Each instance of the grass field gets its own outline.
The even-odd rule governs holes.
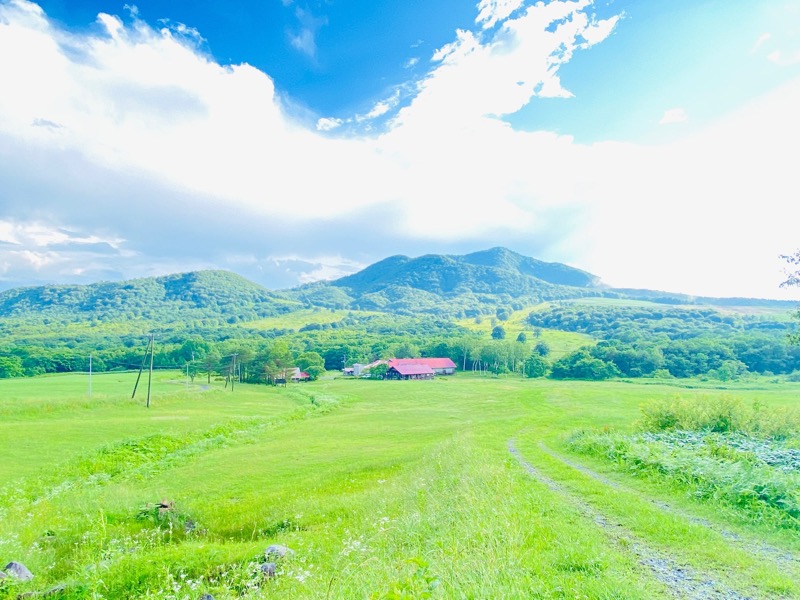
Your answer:
[[[546,343],[550,349],[549,355],[551,359],[557,359],[586,346],[593,346],[598,342],[589,335],[552,329],[537,328],[539,333],[538,338],[534,334],[534,329],[526,320],[532,309],[525,309],[518,311],[514,311],[507,321],[492,320],[491,318],[482,317],[478,323],[475,319],[462,319],[455,321],[458,325],[469,331],[483,334],[486,340],[491,339],[491,333],[494,325],[502,325],[506,332],[506,339],[514,341],[521,332],[526,333],[527,343],[531,347],[540,341]]]
[[[797,384],[754,384],[722,390],[621,382],[585,383],[458,376],[418,382],[329,379],[281,388],[239,385],[232,391],[217,382],[187,386],[179,373],[159,373],[153,384],[152,406],[144,408],[144,389],[129,399],[136,373],[95,375],[89,400],[87,377],[75,375],[0,381],[0,562],[21,561],[35,574],[31,582],[0,582],[0,598],[15,598],[28,591],[49,592],[52,598],[150,598],[199,599],[204,593],[229,598],[800,598],[800,543],[796,529],[759,521],[721,498],[700,499],[670,479],[635,476],[619,464],[573,451],[568,440],[578,430],[633,432],[643,403],[679,397],[688,401],[722,395],[767,407],[792,406],[800,389]],[[287,545],[294,553],[275,561],[276,577],[263,575],[264,551],[271,544]]]

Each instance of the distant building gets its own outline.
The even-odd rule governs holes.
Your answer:
[[[453,375],[457,369],[455,364],[450,358],[407,358],[399,359],[393,358],[388,360],[376,360],[368,364],[355,364],[351,367],[343,369],[343,375],[357,377],[368,377],[371,369],[378,365],[387,365],[386,379],[431,379],[435,375]]]
[[[426,365],[412,364],[400,364],[396,365],[390,365],[386,373],[386,379],[400,379],[404,380],[417,379],[433,379],[435,374],[432,368]]]
[[[388,364],[390,368],[394,366],[403,365],[422,365],[430,367],[436,375],[454,375],[456,368],[455,362],[448,358],[406,358],[404,359],[390,359]]]
[[[359,364],[357,363],[353,365],[353,371],[352,375],[356,377],[365,377],[369,375],[369,370],[374,367],[380,364],[387,364],[387,361],[383,360],[376,360],[368,364]]]
[[[291,373],[291,380],[294,382],[309,381],[310,377],[307,373],[300,370],[299,368],[295,367]]]

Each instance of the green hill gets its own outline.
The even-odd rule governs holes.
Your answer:
[[[119,282],[104,282],[88,285],[64,285],[17,288],[0,292],[0,317],[17,318],[39,318],[71,322],[91,319],[101,321],[121,321],[137,319],[149,319],[167,323],[188,317],[217,319],[221,317],[260,318],[276,315],[289,310],[289,303],[266,289],[236,274],[223,271],[201,271],[154,278],[145,278]]]
[[[374,264],[355,274],[333,281],[332,285],[349,289],[358,295],[376,292],[391,286],[412,288],[440,295],[473,293],[518,295],[535,293],[550,289],[554,286],[566,286],[587,288],[598,285],[599,278],[580,270],[558,263],[547,263],[515,253],[504,248],[494,248],[489,250],[462,256],[444,255],[426,255],[416,258],[393,256]]]
[[[502,310],[517,310],[545,302],[599,298],[644,300],[665,304],[771,307],[786,309],[791,303],[767,300],[696,298],[686,295],[646,290],[614,289],[603,286],[596,275],[559,263],[547,263],[499,247],[464,255],[426,255],[419,257],[393,256],[380,261],[354,274],[329,282],[318,282],[283,291],[271,291],[231,272],[210,270],[117,282],[104,282],[88,285],[62,285],[18,288],[0,292],[0,320],[65,323],[150,321],[162,326],[189,320],[203,321],[202,326],[241,323],[277,316],[301,308],[315,308],[374,311],[412,315],[424,314],[461,318],[492,314]]]
[[[493,312],[499,307],[520,308],[544,301],[602,295],[607,293],[599,284],[599,278],[587,272],[558,263],[548,263],[521,255],[504,248],[492,249],[465,255],[425,255],[420,257],[392,256],[376,263],[359,272],[328,283],[317,283],[292,290],[289,295],[310,303],[337,308],[344,307],[412,314],[420,312],[454,316],[469,316]]]

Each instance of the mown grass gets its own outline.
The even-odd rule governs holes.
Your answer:
[[[180,374],[162,375],[155,386],[151,410],[128,400],[131,380],[108,381],[107,397],[87,404],[82,377],[63,376],[61,391],[52,378],[26,380],[28,387],[0,382],[0,444],[5,453],[29,438],[29,459],[5,468],[0,503],[0,561],[22,560],[36,575],[28,584],[0,583],[0,598],[62,585],[61,598],[198,598],[207,591],[218,598],[665,598],[667,591],[624,545],[616,544],[581,508],[581,501],[621,520],[631,531],[663,549],[760,594],[800,595],[789,574],[729,546],[724,538],[654,508],[647,498],[675,494],[671,488],[645,490],[634,477],[627,483],[638,491],[622,494],[558,462],[538,448],[540,441],[564,451],[563,438],[575,429],[595,427],[633,432],[642,399],[667,399],[677,394],[674,387],[473,377],[465,374],[426,382],[382,382],[337,379],[279,388],[238,385],[235,390],[182,388]],[[575,494],[566,496],[530,476],[508,452],[508,440],[515,437],[527,460]],[[791,403],[793,390],[773,386],[762,391],[728,390],[728,394],[772,406]],[[265,547],[274,542],[291,546],[295,554],[277,562],[278,577],[266,579],[260,572]],[[11,389],[25,409],[8,408]],[[755,533],[782,545],[784,540],[758,528]],[[681,390],[685,397],[699,397],[709,391]],[[36,405],[57,407],[38,413]]]

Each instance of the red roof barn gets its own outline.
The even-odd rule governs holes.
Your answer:
[[[402,364],[398,365],[390,365],[390,366],[386,373],[386,379],[402,379],[406,380],[411,379],[433,379],[434,375],[434,371],[428,365],[406,364]]]
[[[422,365],[430,367],[436,375],[451,375],[455,373],[456,367],[455,363],[450,358],[406,358],[404,359],[392,359],[388,362],[390,367],[401,365]]]

